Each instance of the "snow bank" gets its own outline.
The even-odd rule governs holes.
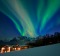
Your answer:
[[[50,45],[46,46],[38,47],[28,49],[20,51],[16,51],[8,53],[0,54],[0,56],[60,56],[60,43],[58,44]]]

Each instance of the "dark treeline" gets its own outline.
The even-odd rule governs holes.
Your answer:
[[[52,35],[47,34],[44,36],[39,36],[35,38],[28,38],[25,36],[21,36],[16,38],[16,37],[11,40],[7,42],[7,41],[0,40],[0,49],[2,46],[9,45],[17,45],[17,44],[21,45],[21,43],[25,43],[25,45],[28,45],[32,47],[43,46],[53,44],[60,43],[60,33],[58,32],[56,32]],[[32,41],[31,42],[31,40],[32,40]]]
[[[60,33],[58,32],[56,32],[52,35],[47,34],[41,38],[41,36],[39,36],[35,42],[32,43],[30,42],[26,44],[33,47],[42,46],[53,44],[60,43]]]

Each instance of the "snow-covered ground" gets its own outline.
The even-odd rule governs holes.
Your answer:
[[[0,56],[60,56],[60,43],[58,44],[50,45],[46,46],[38,47],[28,49],[20,51],[16,51],[8,53],[0,54]]]

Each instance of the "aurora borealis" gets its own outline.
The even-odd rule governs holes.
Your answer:
[[[15,26],[15,28],[16,28],[20,35],[25,36],[35,37],[39,35],[43,35],[49,33],[50,33],[50,34],[55,32],[58,31],[60,32],[60,0],[0,0],[0,12],[1,12],[9,18],[9,20],[11,20]],[[1,17],[0,15],[0,19],[1,21]]]

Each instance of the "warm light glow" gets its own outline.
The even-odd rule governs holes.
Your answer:
[[[29,47],[24,47],[26,49]]]
[[[0,53],[4,53],[13,51],[17,51],[29,48],[26,46],[21,46],[21,47],[16,45],[15,47],[11,47],[7,46],[2,47]]]
[[[16,47],[16,50],[20,50],[22,49],[18,47],[17,49]]]
[[[4,53],[5,49],[3,46],[1,49],[1,53]]]
[[[7,50],[7,52],[10,52],[10,47],[8,47]]]
[[[14,48],[15,50],[17,49],[15,48]]]

